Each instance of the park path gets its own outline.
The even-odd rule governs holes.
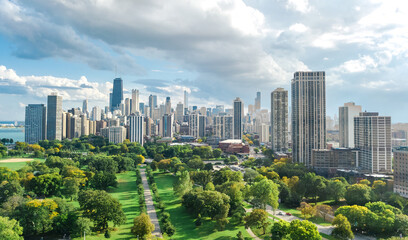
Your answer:
[[[151,220],[155,227],[155,229],[152,233],[152,235],[158,237],[158,238],[162,238],[162,236],[158,218],[156,212],[153,201],[151,192],[147,180],[146,173],[144,168],[140,168],[140,172],[143,184],[144,191],[145,201],[147,212]]]

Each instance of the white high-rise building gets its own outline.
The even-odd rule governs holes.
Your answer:
[[[379,114],[375,112],[361,112],[358,117],[354,117],[354,127],[355,147],[359,149],[358,165],[361,170],[371,173],[392,173],[392,156],[391,133],[391,117],[387,116],[379,116]]]
[[[186,115],[186,113],[188,110],[188,93],[185,89],[184,91],[184,106],[185,110],[184,111],[184,115]]]
[[[233,135],[234,133],[233,138],[236,139],[242,139],[242,128],[243,110],[243,103],[239,97],[238,97],[234,100],[233,105],[234,123],[233,130],[234,128]]]
[[[101,109],[97,106],[96,106],[92,108],[91,119],[91,120],[96,121],[100,121],[101,119]]]
[[[288,92],[282,88],[278,88],[271,93],[271,114],[270,118],[271,124],[271,130],[272,150],[279,152],[285,152],[288,148]]]
[[[166,97],[165,108],[165,114],[171,114],[171,101],[170,97]]]
[[[129,138],[130,142],[136,142],[142,145],[143,147],[145,131],[144,126],[144,116],[136,114],[132,114],[129,118],[130,118],[129,125],[129,132],[130,130]]]
[[[339,133],[340,147],[353,148],[354,148],[354,117],[358,117],[360,112],[362,112],[362,107],[358,105],[357,104],[356,106],[354,102],[348,102],[350,103],[345,103],[343,107],[339,107]]]
[[[47,139],[50,140],[62,140],[62,96],[58,96],[56,93],[52,93],[54,94],[48,96],[47,103]]]
[[[114,126],[116,127],[112,127],[102,128],[101,131],[102,136],[103,136],[109,139],[109,142],[113,142],[114,144],[121,143],[126,139],[126,128],[122,126]]]
[[[84,114],[88,114],[88,99],[87,99],[83,101],[83,107],[82,111]]]
[[[184,109],[183,102],[182,104],[181,102],[177,104],[176,109],[176,114],[175,112],[176,116],[175,117],[177,122],[181,123],[182,122],[183,122]]]
[[[125,110],[124,114],[125,116],[129,116],[131,113],[131,100],[128,98],[126,98],[125,101]]]
[[[195,137],[195,138],[199,138],[200,136],[199,129],[200,131],[199,125],[200,121],[200,117],[199,113],[195,112],[189,115],[188,116],[189,131],[189,135]]]
[[[255,111],[257,111],[261,109],[261,92],[257,92],[256,94],[255,103],[254,108],[255,106]]]
[[[132,100],[131,113],[134,113],[139,112],[139,90],[135,89],[132,89]]]
[[[325,80],[325,72],[321,72],[295,72],[294,77],[291,82],[292,102],[292,156],[294,162],[302,163],[307,166],[311,166],[312,154],[313,149],[326,149],[326,103]]]
[[[260,142],[263,143],[268,143],[269,141],[269,126],[270,125],[262,123],[264,124],[261,124],[260,129]]]
[[[220,140],[232,139],[233,137],[233,118],[234,117],[226,115],[228,116],[214,116],[213,119],[213,134],[218,137],[220,138]]]

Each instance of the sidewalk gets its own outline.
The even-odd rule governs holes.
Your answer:
[[[161,238],[162,236],[158,218],[156,212],[153,201],[149,185],[148,184],[145,169],[143,169],[139,168],[140,171],[143,184],[144,191],[145,201],[147,212],[151,220],[155,227],[155,229],[152,233],[152,235]]]

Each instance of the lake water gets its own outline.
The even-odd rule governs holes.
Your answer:
[[[4,138],[8,138],[8,139],[12,138],[14,141],[15,142],[19,141],[20,142],[24,142],[25,138],[24,128],[0,128],[0,139]]]

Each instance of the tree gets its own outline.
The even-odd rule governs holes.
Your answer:
[[[38,195],[47,197],[56,195],[60,194],[60,190],[62,186],[62,177],[58,174],[53,173],[55,174],[47,174],[41,175],[37,177],[32,178],[28,185],[28,189],[32,191]]]
[[[321,205],[316,205],[316,210],[318,214],[322,215],[325,221],[326,221],[326,215],[332,215],[333,213],[332,207],[328,205],[323,204]]]
[[[187,166],[193,169],[203,169],[204,167],[204,163],[201,159],[201,158],[197,157],[199,158],[194,158],[187,162]]]
[[[103,156],[99,156],[97,157],[90,160],[92,161],[89,161],[88,166],[89,170],[93,172],[103,171],[104,172],[108,172],[113,174],[117,172],[118,172],[118,163],[115,161],[114,161],[112,157]]]
[[[279,221],[274,223],[271,230],[272,237],[271,235],[272,240],[278,240],[285,239],[288,234],[289,227],[289,223],[285,221],[281,220]]]
[[[302,221],[301,221],[297,219],[291,222],[289,227],[289,231],[288,231],[292,240],[306,240],[304,239],[311,240],[321,240],[322,238],[319,233],[316,226],[311,222],[306,220]]]
[[[6,181],[0,182],[0,204],[4,202],[10,197],[14,195],[22,195],[23,193],[23,189],[20,184],[17,180],[13,180],[10,182]]]
[[[17,172],[10,169],[6,167],[0,167],[0,183],[4,181],[7,181],[18,180],[19,176]]]
[[[213,149],[213,156],[214,158],[218,158],[221,157],[222,151],[221,149],[217,148],[215,149]]]
[[[176,173],[178,177],[176,180],[173,185],[173,189],[175,193],[179,196],[182,196],[187,192],[191,190],[193,185],[190,179],[190,176],[188,171],[184,171]]]
[[[116,187],[117,185],[116,175],[113,173],[100,171],[96,173],[90,181],[90,186],[93,188],[100,190],[107,190],[109,186],[110,187]]]
[[[303,215],[304,219],[308,219],[315,215],[316,211],[316,208],[305,202],[301,202],[300,207],[296,209],[302,212],[300,213]]]
[[[346,217],[351,224],[354,230],[362,230],[367,231],[368,229],[370,219],[374,218],[373,214],[367,207],[363,206],[354,205],[352,206],[344,206],[340,207],[336,210],[335,215],[336,216],[340,214]]]
[[[337,202],[339,202],[341,198],[342,198],[345,196],[346,190],[346,184],[345,184],[339,180],[332,180],[331,182],[330,180],[327,186],[327,191],[330,199],[334,199]]]
[[[243,191],[245,187],[244,183],[240,182],[227,182],[218,186],[217,185],[216,190],[225,194],[229,196],[230,200],[231,210],[235,210],[241,207],[242,207],[243,197]]]
[[[363,180],[360,180],[359,184],[363,184],[368,186],[372,183],[370,181],[366,179],[361,179]]]
[[[260,181],[255,183],[251,188],[251,194],[253,197],[254,205],[258,206],[263,209],[265,209],[267,204],[269,204],[273,209],[277,209],[279,204],[278,203],[278,199],[279,193],[277,184],[275,184],[272,180],[264,179]]]
[[[237,235],[237,240],[244,240],[244,239],[243,235],[241,231],[239,231]]]
[[[395,217],[395,228],[397,233],[405,235],[405,236],[408,235],[408,216],[404,214],[397,214]]]
[[[205,190],[207,190],[214,191],[215,189],[215,187],[213,183],[211,182],[207,183],[207,185],[205,186]]]
[[[116,225],[120,225],[125,222],[125,215],[122,209],[119,201],[106,192],[102,190],[86,190],[79,193],[78,201],[84,217],[87,217],[92,220],[95,224],[96,228],[100,230],[104,230],[108,228],[108,222],[111,221]]]
[[[214,171],[213,180],[214,185],[220,185],[224,183],[229,181],[234,182],[238,182],[242,181],[243,177],[241,172],[239,171],[232,171],[232,170],[228,168],[224,168],[220,170],[215,172]]]
[[[355,184],[348,187],[345,194],[345,198],[348,204],[351,205],[357,204],[358,205],[363,205],[370,201],[371,197],[371,188],[368,186],[364,184]]]
[[[346,217],[341,214],[338,214],[334,219],[332,223],[335,227],[332,232],[332,235],[336,237],[337,238],[346,240],[355,238],[354,237],[354,235],[351,229],[351,227],[350,223]]]
[[[191,212],[197,217],[199,213],[203,217],[209,217],[212,219],[219,219],[226,218],[228,214],[230,207],[229,203],[230,199],[226,194],[221,193],[217,191],[206,191],[198,190],[196,191],[191,191],[185,194],[182,200],[182,205],[186,207],[187,210]]]
[[[377,195],[381,200],[383,196],[386,193],[387,189],[386,183],[380,180],[375,180],[377,181],[374,181],[372,185],[372,189]]]
[[[268,214],[265,210],[261,209],[253,209],[253,210],[249,215],[244,218],[246,228],[252,227],[261,228],[263,229],[263,234],[265,234],[266,228],[269,224],[268,219]]]
[[[158,169],[164,172],[165,171],[169,171],[171,166],[171,160],[169,159],[162,159],[164,160],[160,160],[157,165]]]
[[[142,212],[139,216],[134,219],[134,224],[131,229],[131,231],[134,235],[140,239],[147,239],[151,234],[154,231],[155,227],[153,223],[152,225],[150,218],[147,214],[143,213]]]
[[[244,180],[250,184],[252,184],[254,180],[259,174],[256,170],[250,168],[246,168],[245,171],[244,176]]]
[[[207,182],[212,182],[213,180],[213,173],[210,171],[205,170],[203,171],[191,171],[190,174],[191,179],[195,182],[193,183],[200,185],[204,187],[205,186],[209,183]]]
[[[63,187],[64,185],[63,194],[67,197],[71,199],[76,198],[76,197],[79,191],[79,182],[74,178],[70,177],[66,177],[63,181]]]
[[[0,239],[15,240],[23,240],[23,237],[21,236],[23,232],[23,228],[19,225],[19,222],[13,219],[9,219],[8,217],[4,217],[0,216]]]

